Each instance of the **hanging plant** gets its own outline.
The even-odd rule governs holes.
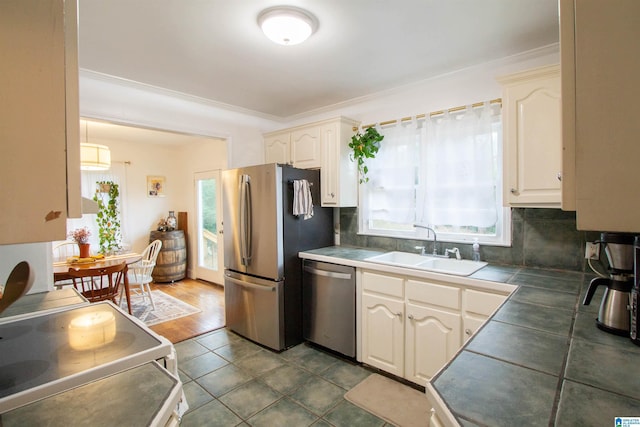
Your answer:
[[[99,209],[97,216],[97,222],[99,230],[99,234],[100,254],[108,255],[113,253],[120,248],[121,233],[119,212],[118,207],[119,185],[111,181],[99,181],[93,200],[97,202]]]
[[[369,181],[369,179],[366,175],[368,171],[368,168],[365,163],[365,158],[374,158],[380,147],[380,143],[384,138],[384,136],[379,134],[377,130],[373,127],[368,127],[364,133],[358,133],[352,137],[349,147],[354,151],[351,154],[351,160],[356,161],[360,176],[359,181],[361,184]]]

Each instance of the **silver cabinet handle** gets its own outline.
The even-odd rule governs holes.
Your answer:
[[[402,313],[401,312],[397,312],[396,315],[398,317],[402,317]]]
[[[335,197],[335,193],[331,192],[333,193],[330,193],[331,198],[334,198]]]
[[[557,175],[557,179],[560,181],[562,181],[562,172],[558,172]]]
[[[511,194],[512,194],[516,195],[518,192],[515,188],[511,188],[510,190]]]
[[[465,329],[465,334],[470,336],[471,334],[472,336],[472,330],[470,329]]]
[[[408,317],[408,319],[413,320],[414,320],[414,316],[411,314],[409,314]]]

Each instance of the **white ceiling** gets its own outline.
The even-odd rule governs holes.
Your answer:
[[[247,110],[263,117],[283,119],[422,80],[441,74],[558,42],[558,21],[557,0],[302,0],[79,0],[79,60],[81,68],[192,95]],[[306,42],[295,46],[275,45],[263,35],[257,24],[257,16],[263,9],[280,4],[292,5],[306,9],[317,17],[320,29]]]

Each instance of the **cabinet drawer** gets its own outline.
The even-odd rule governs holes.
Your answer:
[[[403,284],[404,280],[402,278],[386,275],[378,274],[366,271],[362,274],[362,282],[363,290],[403,298]]]
[[[490,293],[471,290],[465,290],[465,311],[468,312],[489,316],[506,300],[507,296]]]
[[[422,281],[408,280],[406,285],[407,299],[411,301],[455,309],[460,309],[460,289],[455,287],[436,284]]]

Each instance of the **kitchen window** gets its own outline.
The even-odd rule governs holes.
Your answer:
[[[510,245],[510,209],[502,207],[502,129],[500,105],[487,103],[428,117],[422,121],[417,119],[398,121],[397,125],[378,127],[379,132],[385,137],[375,159],[367,159],[369,182],[360,185],[359,229],[361,234],[418,239],[432,238],[425,229],[414,227],[415,224],[431,227],[436,231],[439,240],[454,242],[471,243],[476,237],[481,244]]]

